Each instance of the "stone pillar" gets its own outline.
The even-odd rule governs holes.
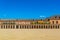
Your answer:
[[[11,28],[12,30],[12,26],[11,24]]]
[[[60,28],[58,24],[57,27],[58,30]]]
[[[20,26],[19,24],[19,28],[20,30]]]
[[[38,25],[39,30],[40,29],[40,25]]]
[[[32,27],[32,25],[30,25],[30,30]]]
[[[16,26],[15,24],[15,28],[16,30]]]
[[[34,26],[35,25],[32,25],[32,29],[35,29]]]
[[[19,25],[19,29],[21,29],[21,25]]]
[[[22,30],[22,26],[21,24],[21,28]]]
[[[46,30],[46,26],[45,24],[45,28]]]
[[[25,29],[27,29],[27,24],[26,27]]]

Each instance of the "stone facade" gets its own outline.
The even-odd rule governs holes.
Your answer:
[[[0,20],[0,29],[54,29],[52,28],[56,29],[59,29],[60,27],[60,16],[54,16],[49,18],[48,18],[44,20]]]

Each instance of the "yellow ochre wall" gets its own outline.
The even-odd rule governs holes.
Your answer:
[[[50,20],[50,24],[53,24],[53,22],[54,21],[54,25],[55,23],[56,25],[56,21],[58,21],[58,24],[60,24],[60,20],[56,20]]]

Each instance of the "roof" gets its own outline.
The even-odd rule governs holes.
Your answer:
[[[53,15],[55,16],[51,16],[50,19],[51,20],[60,20],[60,15]]]

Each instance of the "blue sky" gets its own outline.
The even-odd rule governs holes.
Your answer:
[[[60,14],[60,0],[0,0],[0,18],[19,18],[24,19],[35,18],[39,18],[40,16],[44,16],[48,17],[52,15]]]

